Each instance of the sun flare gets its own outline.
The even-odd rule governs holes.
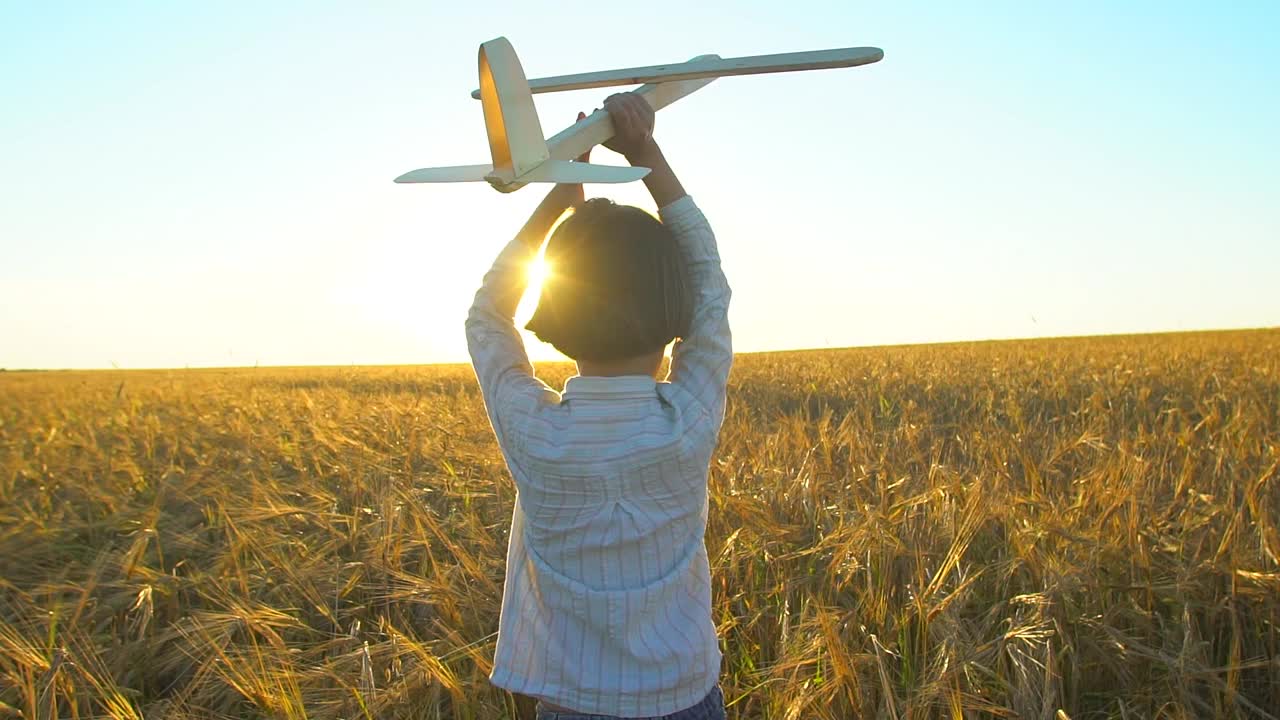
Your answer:
[[[526,271],[527,273],[528,287],[527,294],[535,297],[540,294],[542,285],[550,273],[550,268],[549,264],[543,256],[539,255],[529,265]]]
[[[526,268],[527,287],[516,310],[515,320],[517,325],[522,327],[529,319],[536,308],[537,302],[541,294],[543,284],[550,273],[550,268],[541,253],[532,260]]]

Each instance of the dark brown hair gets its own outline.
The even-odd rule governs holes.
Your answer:
[[[544,279],[537,309],[525,327],[572,359],[606,362],[640,356],[660,349],[687,332],[691,313],[691,301],[686,268],[672,232],[650,214],[636,207],[619,205],[599,197],[586,202],[560,224],[549,240],[545,251],[550,274]]]

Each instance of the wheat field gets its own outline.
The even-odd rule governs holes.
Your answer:
[[[1268,330],[739,355],[731,381],[727,417],[712,470],[708,545],[730,718],[1268,718],[1280,713],[1280,331]],[[488,684],[514,490],[489,429],[471,370],[467,366],[0,373],[0,718],[502,718],[528,708]],[[556,386],[571,370],[563,364],[538,368]]]

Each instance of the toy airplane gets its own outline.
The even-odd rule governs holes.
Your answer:
[[[723,59],[716,55],[702,55],[684,63],[601,71],[528,80],[510,42],[504,36],[481,44],[479,51],[480,88],[471,94],[481,101],[493,164],[425,168],[406,173],[395,179],[396,183],[487,182],[501,192],[513,192],[528,183],[621,183],[642,179],[650,169],[570,162],[591,148],[610,139],[615,132],[606,110],[598,110],[552,137],[545,140],[531,94],[644,83],[637,91],[656,112],[723,76],[757,74],[858,66],[878,62],[884,54],[879,48],[861,47]]]

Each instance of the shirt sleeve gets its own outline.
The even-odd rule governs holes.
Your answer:
[[[731,291],[721,266],[716,239],[706,218],[690,196],[684,196],[659,210],[660,220],[673,232],[686,264],[693,298],[693,310],[688,334],[676,343],[673,350],[670,382],[688,395],[712,416],[717,427],[723,418],[728,377],[733,357],[731,335],[727,316]]]
[[[537,402],[559,398],[554,390],[535,377],[522,340],[514,323],[514,310],[526,285],[526,268],[534,252],[518,238],[507,245],[486,274],[470,308],[465,325],[468,349],[489,417],[500,443],[505,449],[513,439],[509,432],[519,415],[531,412]]]

